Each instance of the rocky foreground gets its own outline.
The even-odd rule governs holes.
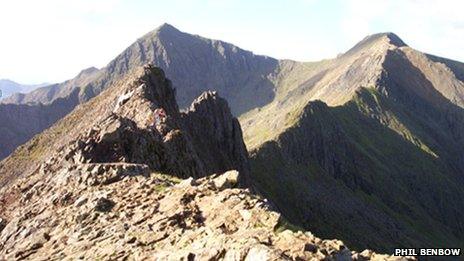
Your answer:
[[[367,250],[360,253],[352,252],[340,240],[322,240],[307,232],[293,232],[287,229],[279,214],[271,210],[266,200],[252,194],[246,189],[235,188],[238,181],[238,171],[229,171],[222,175],[215,175],[198,179],[179,179],[156,173],[149,173],[147,165],[123,163],[108,164],[84,164],[71,166],[39,181],[24,180],[18,183],[19,189],[28,190],[20,200],[23,207],[15,213],[1,232],[0,259],[5,260],[177,260],[321,260],[409,260],[376,254]]]

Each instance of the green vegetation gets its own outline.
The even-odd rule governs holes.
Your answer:
[[[289,230],[293,232],[304,231],[305,231],[305,229],[299,226],[295,225],[288,221],[285,217],[281,217],[276,227],[275,228],[275,233],[280,233],[286,230]]]
[[[310,230],[320,237],[340,239],[358,250],[370,248],[380,251],[390,251],[395,247],[407,247],[464,245],[464,238],[457,232],[459,221],[448,222],[464,214],[464,203],[457,198],[464,198],[464,192],[448,163],[449,155],[433,142],[434,131],[440,133],[444,131],[434,129],[404,105],[388,100],[374,88],[360,90],[353,100],[341,106],[331,108],[320,102],[312,102],[300,113],[294,126],[288,128],[273,140],[269,141],[252,151],[252,177],[259,191],[269,198],[285,216],[290,224]]]

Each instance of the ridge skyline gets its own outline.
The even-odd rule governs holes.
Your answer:
[[[391,31],[386,31],[374,33],[366,35],[350,46],[352,47],[331,56],[323,57],[320,59],[314,59],[306,60],[302,58],[300,59],[296,59],[288,57],[279,57],[269,54],[260,52],[256,50],[244,47],[241,44],[225,40],[218,38],[210,37],[192,32],[187,32],[172,24],[167,22],[165,22],[154,29],[149,31],[131,42],[132,44],[147,36],[152,35],[154,36],[158,31],[170,32],[171,33],[176,32],[185,33],[203,39],[207,39],[232,45],[244,51],[248,51],[255,55],[272,58],[281,61],[290,61],[302,63],[310,63],[336,59],[338,57],[348,52],[353,48],[362,42],[368,39],[378,38],[386,35],[390,40],[397,41],[400,46],[410,46],[405,43],[399,35]],[[106,67],[108,63],[106,60],[106,65],[100,66],[91,64],[78,70],[78,72],[74,72],[71,77],[59,80],[43,80],[34,82],[26,81],[22,79],[17,79],[13,77],[4,76],[0,76],[0,79],[7,80],[25,85],[37,85],[45,86],[63,82],[73,78],[77,76],[86,70],[93,68],[100,70]],[[442,57],[455,62],[464,62],[453,57],[443,56],[428,52],[424,52],[425,54]],[[43,84],[47,82],[47,85]],[[415,49],[421,51],[420,49]],[[27,84],[22,83],[27,82]]]

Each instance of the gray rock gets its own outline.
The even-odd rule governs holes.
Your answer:
[[[0,233],[1,233],[3,229],[4,229],[6,225],[6,221],[4,219],[0,218]]]

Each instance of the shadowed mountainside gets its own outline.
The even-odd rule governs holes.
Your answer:
[[[444,64],[437,64],[418,52],[404,45],[395,45],[397,40],[384,44],[379,38],[369,43],[384,49],[375,49],[381,54],[379,68],[366,77],[373,80],[370,85],[358,85],[354,94],[347,103],[330,107],[302,93],[292,104],[302,104],[302,108],[281,103],[281,111],[272,110],[272,104],[255,114],[248,114],[244,122],[245,136],[251,149],[252,179],[258,190],[274,202],[290,221],[325,236],[336,236],[359,248],[367,247],[388,252],[399,246],[431,247],[444,246],[463,246],[464,224],[461,220],[464,194],[463,158],[464,152],[464,112],[461,102],[462,82],[451,76],[443,78],[442,70],[425,70],[428,66],[446,68]],[[283,123],[275,123],[271,133],[259,136],[259,129],[271,129],[257,124],[271,124],[281,116]],[[357,46],[345,55],[362,56],[365,51]],[[263,115],[274,111],[273,118]],[[324,102],[334,105],[331,97]],[[355,67],[362,72],[367,72],[361,67]],[[347,219],[351,225],[345,226]],[[367,59],[379,59],[374,56]]]

